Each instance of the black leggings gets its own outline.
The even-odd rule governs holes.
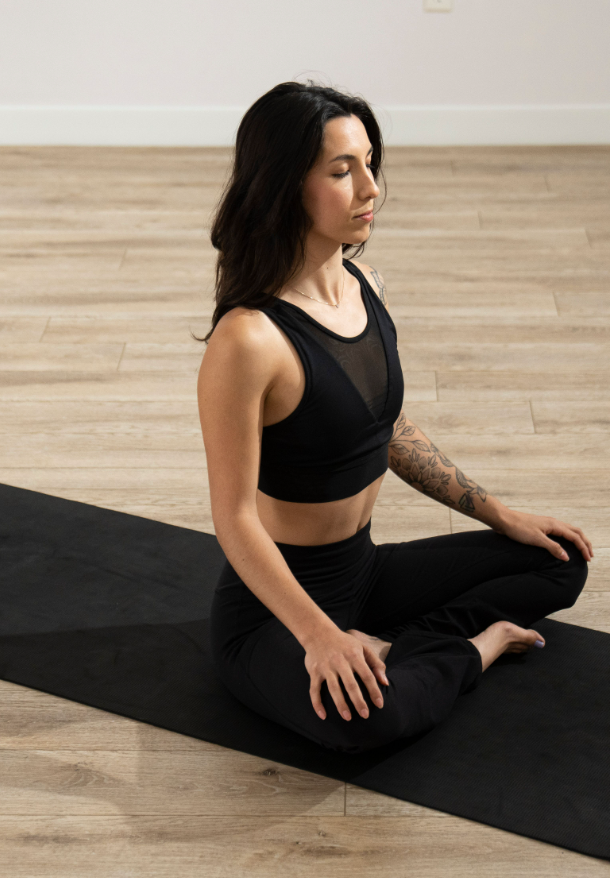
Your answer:
[[[359,715],[341,683],[353,719],[346,721],[340,716],[324,681],[320,692],[327,716],[323,721],[314,710],[309,693],[310,678],[304,664],[305,650],[295,637],[243,583],[227,560],[217,585],[211,610],[212,654],[219,675],[232,694],[255,711],[331,749],[355,753],[429,730],[447,717],[458,696],[476,688],[483,674],[480,653],[467,638],[473,638],[495,621],[507,620],[527,629],[549,614],[575,604],[587,578],[588,564],[571,540],[553,536],[569,554],[569,561],[558,560],[546,549],[523,544],[490,530],[471,531],[397,543],[374,544],[370,537],[370,522],[351,537],[330,544],[309,546],[276,543],[298,582],[341,630],[354,628],[393,642],[385,661],[389,686],[379,684],[385,702],[382,708],[375,706],[360,678],[356,676],[370,713],[366,720]]]

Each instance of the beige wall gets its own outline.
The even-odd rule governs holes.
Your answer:
[[[282,0],[224,0],[2,0],[0,7],[0,105],[6,108],[56,107],[173,108],[242,109],[277,82],[307,75],[363,94],[376,105],[387,109],[445,107],[525,108],[542,106],[610,108],[610,0],[455,0],[453,13],[423,13],[421,0]]]

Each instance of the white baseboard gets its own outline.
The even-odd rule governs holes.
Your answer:
[[[380,119],[387,115],[387,123],[383,125],[387,145],[529,145],[610,144],[610,104],[602,105],[461,106],[396,106],[385,108],[379,113]]]
[[[0,106],[0,145],[7,145],[218,146],[231,145],[245,107],[165,106],[28,106]],[[375,108],[383,128],[386,144],[391,145],[513,145],[610,144],[610,104],[591,105],[471,106],[467,105],[391,106]]]
[[[128,146],[222,146],[233,144],[236,131],[245,108],[232,107],[104,106],[0,106],[0,145],[105,145]]]

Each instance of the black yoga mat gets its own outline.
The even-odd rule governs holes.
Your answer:
[[[610,860],[610,635],[546,618],[535,624],[546,640],[546,649],[501,656],[484,674],[478,689],[459,697],[449,718],[427,733],[358,755],[335,753],[250,711],[231,695],[217,678],[209,654],[209,605],[224,556],[215,536],[0,484],[0,678],[168,729],[596,857]]]

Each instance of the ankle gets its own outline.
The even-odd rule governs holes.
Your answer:
[[[502,622],[494,623],[474,638],[468,638],[478,650],[481,656],[482,666],[483,672],[505,651],[510,642],[510,636],[508,623]]]

